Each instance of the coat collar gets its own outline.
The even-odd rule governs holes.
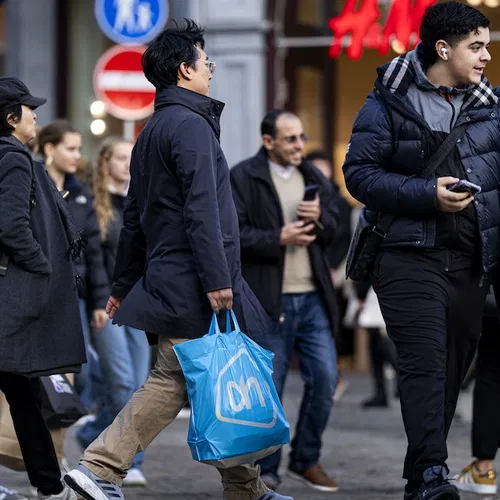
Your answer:
[[[171,85],[162,90],[157,91],[155,99],[155,112],[170,105],[181,105],[186,107],[205,118],[219,139],[220,135],[220,117],[225,105],[223,102],[211,98],[176,85]]]
[[[378,75],[377,82],[388,90],[393,94],[405,95],[411,83],[416,82],[421,89],[423,85],[422,75],[424,70],[420,71],[419,46],[416,49],[394,59],[389,63],[377,69]],[[481,81],[478,85],[472,85],[463,90],[453,89],[453,92],[465,92],[463,109],[472,107],[491,106],[497,104],[498,100],[487,78],[483,75]]]

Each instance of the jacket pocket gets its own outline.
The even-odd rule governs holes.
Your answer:
[[[50,297],[50,289],[51,275],[31,273],[11,263],[10,263],[5,276],[0,278],[0,299],[2,306],[0,315],[4,325],[9,323],[12,327],[39,319],[44,313]]]

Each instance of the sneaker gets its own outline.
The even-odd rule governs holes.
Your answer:
[[[123,480],[122,486],[127,487],[144,487],[147,485],[147,481],[142,471],[138,468],[130,468],[126,476]]]
[[[96,415],[91,413],[90,413],[79,418],[73,425],[74,428],[77,428],[85,426],[86,424],[90,422],[94,422],[96,419]]]
[[[421,485],[415,500],[460,500],[460,496],[456,487],[450,484],[447,478],[447,471],[445,467],[441,466],[436,466],[428,468],[424,471],[423,476],[424,481]]]
[[[301,472],[292,465],[290,465],[287,472],[287,475],[292,478],[302,482],[319,491],[326,492],[334,492],[338,491],[338,486],[335,480],[330,478],[323,469],[321,465],[316,465],[305,471]]]
[[[48,495],[49,496],[41,494],[43,493],[38,492],[38,499],[41,500],[77,500],[77,496],[75,492],[67,486],[65,486],[63,490],[58,494]]]
[[[378,395],[364,401],[363,400],[362,407],[366,409],[375,408],[386,408],[390,405],[389,404],[386,397],[382,395]]]
[[[493,469],[488,470],[486,474],[481,475],[475,466],[475,462],[472,462],[459,473],[454,478],[456,482],[455,484],[458,490],[468,492],[479,494],[488,494],[495,495],[497,492],[497,480],[496,471]]]
[[[0,498],[3,500],[27,500],[29,499],[25,496],[19,493],[4,486],[0,485]]]
[[[95,474],[86,467],[80,464],[76,469],[74,469],[65,475],[64,479],[67,485],[78,494],[87,500],[124,500],[124,496],[120,487],[112,483],[101,478]]]
[[[280,495],[273,491],[270,491],[263,496],[258,499],[260,500],[294,500],[293,497],[286,496]]]

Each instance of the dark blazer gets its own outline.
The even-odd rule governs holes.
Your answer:
[[[132,326],[148,332],[175,338],[196,338],[208,332],[212,313],[206,293],[232,286],[234,295],[234,310],[244,331],[250,335],[254,332],[261,333],[273,327],[269,319],[241,275],[238,220],[231,192],[228,166],[219,142],[220,129],[219,120],[224,104],[218,101],[176,86],[171,86],[157,93],[154,113],[141,133],[132,153],[131,168],[131,183],[124,209],[124,225],[120,236],[112,295],[125,298],[114,320],[118,323]]]
[[[285,253],[286,248],[280,245],[280,233],[284,223],[280,202],[269,171],[268,157],[262,147],[256,156],[243,161],[231,169],[231,180],[234,197],[238,213],[241,235],[243,275],[269,315],[275,320],[279,319],[281,312],[281,299]],[[322,212],[320,220],[323,228],[317,232],[317,240],[307,247],[317,291],[322,300],[330,319],[332,330],[336,331],[338,319],[335,292],[331,278],[328,251],[338,231],[339,225],[339,213],[337,207],[338,197],[335,193],[330,182],[311,164],[304,162],[299,168],[307,185],[318,184],[322,187],[319,192]]]
[[[78,365],[86,361],[73,266],[67,254],[69,243],[55,197],[60,196],[41,163],[33,162],[28,150],[14,137],[1,137],[0,142],[0,246],[0,251],[10,258],[5,276],[0,276],[0,371],[33,375],[76,371]],[[35,206],[29,202],[33,176]]]

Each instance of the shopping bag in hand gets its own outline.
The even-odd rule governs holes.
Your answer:
[[[42,398],[42,414],[46,423],[49,428],[54,429],[64,428],[70,426],[87,413],[81,404],[80,399],[66,375],[49,375],[51,376],[41,377],[42,391],[41,400]]]
[[[208,333],[201,338],[177,344],[174,349],[185,376],[191,409],[188,443],[195,460],[222,468],[226,468],[253,462],[274,452],[290,440],[290,429],[272,379],[272,361],[274,354],[262,348],[241,331],[233,311],[227,311],[227,333],[221,333],[215,313]],[[231,318],[235,329],[231,331]]]

